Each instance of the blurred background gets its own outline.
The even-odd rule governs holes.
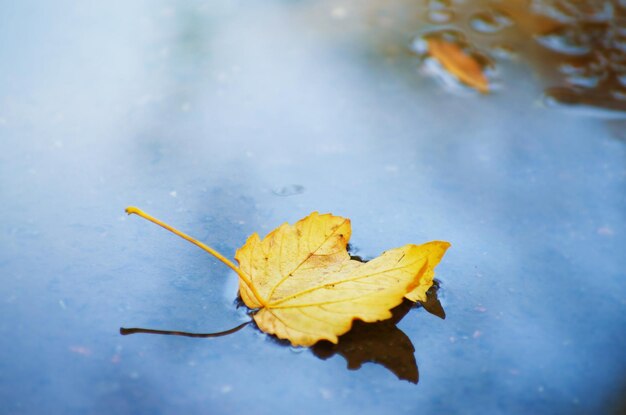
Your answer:
[[[281,413],[378,414],[382,413],[537,414],[625,413],[626,377],[626,2],[557,0],[273,0],[261,2],[188,0],[78,1],[0,0],[0,413],[5,414],[274,414]],[[382,355],[357,370],[347,370],[347,358],[288,347],[250,326],[222,339],[199,339],[119,334],[120,326],[207,332],[225,330],[247,320],[245,309],[236,307],[237,276],[203,251],[123,211],[134,204],[205,242],[231,258],[252,231],[263,235],[285,221],[293,222],[316,210],[352,218],[352,253],[369,259],[392,247],[438,239],[453,243],[437,270],[438,296],[447,316],[444,321],[420,308],[411,309],[397,326],[420,373],[417,385],[379,363],[394,353],[394,343],[382,348]]]

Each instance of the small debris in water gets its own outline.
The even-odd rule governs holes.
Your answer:
[[[90,356],[92,353],[91,349],[88,348],[84,346],[80,346],[78,345],[76,346],[72,346],[68,349],[73,353],[79,354],[85,356]]]
[[[276,188],[275,187],[272,191],[275,195],[280,196],[284,196],[282,197],[297,195],[303,193],[305,189],[304,186],[296,184],[293,184],[285,186]]]
[[[605,226],[598,228],[597,231],[598,234],[604,236],[610,236],[614,235],[614,233],[613,229],[607,226]]]
[[[324,388],[320,388],[319,390],[320,394],[324,400],[329,400],[333,398],[333,394],[331,390]]]

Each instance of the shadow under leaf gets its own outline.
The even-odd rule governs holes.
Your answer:
[[[413,303],[407,300],[391,311],[395,314],[392,319],[374,323],[365,323],[361,321],[355,321],[351,330],[339,338],[338,344],[334,344],[323,340],[312,347],[314,355],[324,360],[338,354],[344,357],[348,364],[348,369],[355,370],[359,369],[363,363],[369,362],[379,364],[391,371],[399,378],[417,384],[419,377],[418,369],[414,354],[415,349],[409,337],[396,326],[397,322],[413,308]]]
[[[357,370],[365,363],[369,362],[382,365],[397,376],[401,380],[406,380],[413,383],[419,383],[419,372],[414,353],[415,349],[410,339],[397,325],[416,304],[406,299],[405,301],[392,310],[392,318],[387,320],[373,323],[366,323],[358,320],[354,322],[351,330],[339,338],[338,345],[324,340],[319,342],[311,348],[314,355],[321,359],[325,360],[337,354],[342,356],[346,359],[349,370]],[[437,297],[438,283],[435,283],[427,293],[427,301],[419,304],[430,313],[444,319],[445,313],[442,306]]]
[[[327,341],[321,341],[311,347],[313,354],[320,359],[325,360],[337,354],[343,356],[348,364],[348,369],[355,370],[361,368],[363,364],[368,362],[382,365],[397,376],[399,380],[404,380],[417,384],[419,380],[419,372],[414,353],[415,349],[410,339],[397,325],[413,308],[422,307],[429,313],[445,320],[445,313],[437,295],[439,284],[436,279],[432,287],[427,291],[427,301],[415,303],[406,299],[399,305],[391,310],[392,315],[390,319],[373,323],[366,323],[356,319],[350,331],[340,336],[337,345]],[[196,333],[138,328],[120,328],[120,334],[125,335],[140,333],[183,336],[192,337],[220,337],[234,333],[249,325],[256,326],[252,320],[229,330],[215,333]],[[290,342],[273,337],[276,343],[287,346]],[[239,297],[236,301],[239,307],[244,305]]]

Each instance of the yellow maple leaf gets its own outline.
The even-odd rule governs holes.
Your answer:
[[[440,63],[443,67],[447,71],[458,78],[462,82],[484,94],[489,93],[489,82],[481,66],[473,56],[469,54],[458,45],[452,42],[437,38],[429,38],[427,41],[429,54]]]
[[[261,240],[255,232],[236,253],[235,258],[239,263],[239,267],[211,248],[134,207],[128,207],[126,213],[134,213],[163,227],[206,250],[235,271],[240,277],[240,295],[246,305],[256,311],[253,318],[262,331],[290,341],[295,346],[311,346],[320,340],[327,340],[337,344],[338,336],[349,331],[355,318],[369,323],[391,318],[391,309],[400,304],[405,297],[413,301],[426,301],[425,293],[432,284],[434,269],[450,244],[446,242],[435,241],[419,245],[410,244],[384,252],[381,256],[365,263],[351,259],[346,248],[351,235],[350,219],[315,212],[293,225],[283,224]]]

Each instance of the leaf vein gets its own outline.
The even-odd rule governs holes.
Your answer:
[[[272,288],[268,297],[271,298],[278,287],[280,286],[310,258],[335,234],[347,221],[347,219],[343,219],[345,220],[333,230],[320,244],[316,249],[312,251],[309,248],[309,253],[306,258],[299,263],[294,269],[282,277],[280,281]],[[309,241],[310,239],[310,235],[312,226],[309,226]]]
[[[308,293],[314,291],[321,289],[328,286],[334,286],[375,276],[379,274],[396,271],[405,269],[423,260],[421,257],[420,259],[408,264],[396,268],[386,269],[381,271],[368,274],[347,279],[316,286],[300,291],[289,296],[283,298],[271,303],[267,304],[267,307],[271,307],[275,308],[275,306],[284,302],[303,295]]]

